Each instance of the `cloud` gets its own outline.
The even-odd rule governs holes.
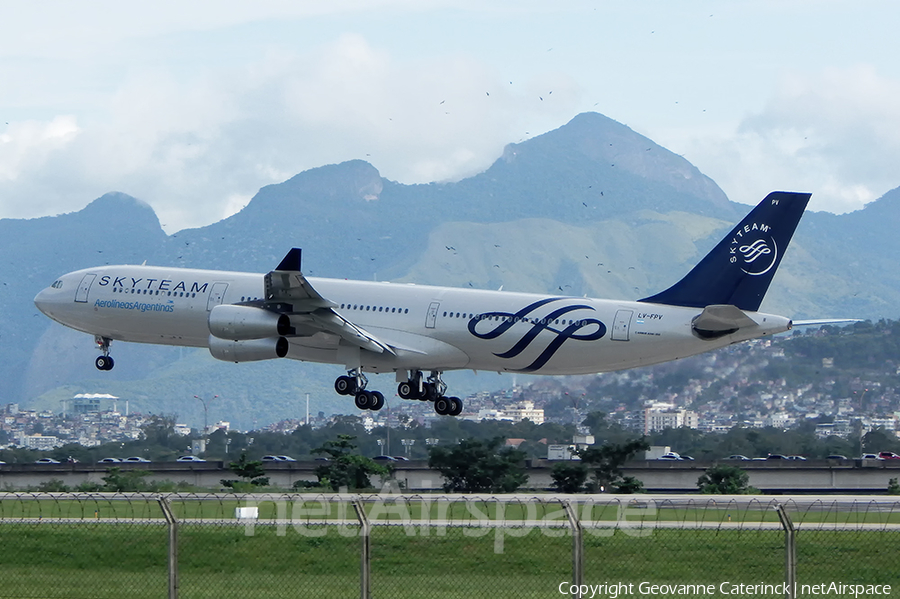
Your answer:
[[[0,136],[0,189],[18,188],[23,189],[33,189],[33,181],[40,178],[44,173],[44,167],[59,155],[67,153],[82,132],[75,117],[70,115],[60,115],[49,121],[30,120],[11,123]],[[11,214],[29,214],[36,210],[47,208],[52,202],[41,196],[32,197],[25,193],[8,195],[4,200],[4,209]]]
[[[461,178],[487,168],[501,154],[504,144],[520,140],[526,128],[532,136],[561,125],[570,117],[580,89],[567,76],[549,72],[514,87],[490,66],[463,53],[401,60],[357,34],[344,34],[301,53],[272,47],[254,61],[222,67],[200,67],[184,72],[163,63],[136,66],[104,99],[100,108],[78,118],[56,117],[47,121],[11,126],[0,142],[5,164],[0,171],[0,194],[5,198],[2,216],[34,216],[74,210],[107,191],[123,191],[150,203],[168,231],[208,224],[229,215],[262,186],[279,182],[309,168],[356,158],[369,160],[385,177],[408,184]],[[555,92],[539,102],[535,89]]]
[[[900,105],[895,101],[900,94],[900,81],[881,76],[873,67],[862,65],[844,69],[827,69],[815,74],[790,73],[783,76],[775,93],[760,112],[746,116],[733,133],[692,140],[689,155],[706,173],[713,177],[734,200],[752,204],[769,191],[776,189],[813,191],[812,209],[842,213],[858,209],[900,184],[896,174],[900,171]]]

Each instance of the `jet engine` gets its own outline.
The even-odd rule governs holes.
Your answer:
[[[293,329],[288,316],[257,307],[227,304],[214,306],[210,313],[208,319],[209,330],[212,335],[220,339],[237,341],[263,339],[271,337],[280,337],[293,334]]]
[[[235,362],[244,362],[265,360],[286,357],[290,345],[286,337],[277,337],[236,341],[222,339],[211,335],[209,339],[209,351],[214,358],[224,361]]]

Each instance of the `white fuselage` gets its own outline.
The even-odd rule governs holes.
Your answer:
[[[755,312],[746,313],[757,324],[714,339],[699,339],[690,325],[701,309],[648,303],[390,283],[308,278],[310,284],[334,305],[334,311],[395,350],[380,353],[359,348],[321,330],[307,329],[299,318],[286,358],[338,364],[374,372],[465,369],[525,372],[540,374],[584,374],[625,369],[686,357],[745,340],[786,331],[792,326],[788,318]],[[209,313],[216,305],[248,303],[264,299],[264,274],[143,266],[106,266],[68,273],[37,295],[34,303],[47,315],[66,326],[112,340],[171,345],[210,347]]]

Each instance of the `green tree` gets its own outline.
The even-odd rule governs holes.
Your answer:
[[[242,481],[228,480],[221,480],[221,485],[239,490],[248,490],[254,487],[269,486],[269,478],[265,476],[265,472],[260,461],[248,461],[246,453],[242,452],[238,461],[229,463],[229,469],[243,479]]]
[[[325,454],[329,455],[329,461],[317,467],[315,471],[321,485],[330,487],[335,491],[345,488],[362,489],[371,487],[370,475],[388,475],[390,470],[370,459],[356,453],[355,435],[339,434],[337,440],[326,441],[321,447],[314,449],[312,453]]]
[[[708,468],[699,478],[697,484],[701,494],[727,494],[731,495],[748,494],[755,492],[753,488],[749,486],[749,475],[743,470],[735,466],[722,464]]]
[[[142,436],[148,445],[155,445],[168,447],[172,444],[174,439],[178,439],[178,445],[181,445],[181,437],[175,433],[175,418],[171,416],[152,416],[147,424],[142,427]]]
[[[598,490],[602,491],[611,490],[622,481],[622,474],[620,469],[622,465],[640,451],[646,451],[650,446],[645,438],[632,439],[620,444],[606,443],[601,446],[591,446],[584,449],[576,450],[576,452],[584,463],[594,470],[594,483]]]
[[[58,479],[50,479],[50,480],[40,483],[37,488],[38,492],[53,493],[58,492],[65,493],[70,492],[70,488]],[[897,479],[893,479],[895,483]]]
[[[119,467],[108,468],[108,474],[102,478],[105,484],[103,491],[114,492],[135,492],[147,490],[147,483],[143,478],[150,474],[148,471],[136,469],[123,472]]]
[[[613,483],[613,492],[621,494],[631,494],[644,493],[645,491],[644,486],[642,481],[632,476],[625,476]]]
[[[887,492],[888,495],[900,495],[900,484],[898,484],[898,478],[891,478],[888,485]]]
[[[629,433],[622,427],[618,424],[609,420],[608,414],[600,411],[591,411],[582,421],[581,426],[587,427],[595,438],[610,443],[617,443],[625,441],[630,437]]]
[[[571,461],[564,461],[556,463],[551,470],[551,477],[554,482],[553,488],[560,493],[567,493],[572,494],[582,492],[589,473],[588,467],[580,461],[573,460]]]
[[[510,493],[515,491],[526,482],[528,477],[523,466],[525,453],[511,447],[502,448],[503,438],[497,436],[488,442],[475,439],[464,439],[454,448],[433,447],[430,451],[429,467],[439,471],[446,481],[443,487],[446,492],[477,493],[481,492],[502,493]]]

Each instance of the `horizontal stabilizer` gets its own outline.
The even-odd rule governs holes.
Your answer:
[[[733,333],[742,328],[757,326],[757,323],[738,308],[732,305],[711,305],[704,308],[703,312],[693,320],[692,327],[697,334],[704,338],[714,338]]]

